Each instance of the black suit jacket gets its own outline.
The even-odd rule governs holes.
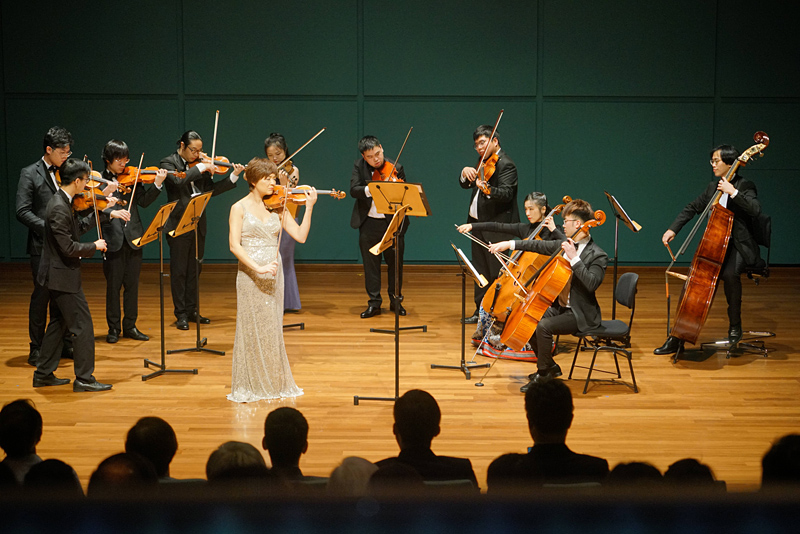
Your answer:
[[[73,211],[67,194],[61,190],[54,194],[47,206],[45,217],[44,243],[42,251],[42,257],[37,278],[38,283],[52,290],[68,293],[78,293],[81,288],[81,257],[92,257],[96,250],[94,242],[84,243],[79,241],[80,236],[96,225],[94,213],[80,219]]]
[[[365,222],[372,204],[372,198],[366,196],[366,191],[370,182],[372,182],[372,175],[375,169],[368,164],[362,157],[355,161],[351,177],[350,192],[355,201],[350,223],[352,228],[357,229]],[[399,179],[405,181],[405,173],[402,165],[397,165],[396,170]],[[406,216],[404,222],[402,233],[404,234],[410,223],[410,217]],[[391,216],[387,215],[387,220],[391,220]],[[393,162],[387,159],[391,164]]]
[[[375,464],[381,467],[395,461],[411,466],[422,476],[423,480],[441,481],[450,480],[471,480],[476,491],[480,491],[470,459],[435,455],[430,448],[410,448],[406,447],[397,457],[384,459]]]
[[[167,190],[168,202],[178,201],[167,222],[165,228],[167,232],[174,230],[192,197],[193,192],[191,184],[194,183],[202,193],[211,192],[215,196],[236,187],[236,184],[231,181],[229,176],[221,180],[215,182],[209,172],[201,173],[198,167],[194,166],[186,171],[186,177],[182,179],[169,174],[164,182]],[[161,160],[160,167],[169,170],[183,171],[185,167],[183,160],[177,152]],[[206,234],[206,211],[205,209],[198,223],[198,238],[204,238]]]
[[[43,160],[39,159],[38,161],[22,169],[20,175],[16,197],[16,218],[28,228],[28,233],[26,250],[28,254],[34,256],[42,254],[42,249],[45,230],[45,216],[48,203],[57,191],[57,187],[51,178]]]
[[[754,238],[754,230],[758,216],[761,212],[761,205],[757,198],[757,190],[755,184],[737,174],[731,181],[732,185],[738,190],[736,197],[728,199],[727,208],[733,212],[734,217],[731,237],[734,245],[741,255],[747,265],[755,265],[760,257],[759,248]],[[696,214],[702,213],[708,203],[717,191],[718,179],[714,179],[700,195],[683,209],[669,228],[677,234],[687,222],[691,220]]]
[[[488,197],[479,190],[474,181],[463,181],[459,179],[460,186],[465,189],[472,189],[469,206],[473,202],[475,195],[479,195],[477,206],[478,221],[485,222],[516,223],[520,221],[517,200],[518,179],[516,166],[509,156],[502,149],[498,151],[499,156],[495,171],[489,179],[490,193]],[[502,239],[501,235],[490,232],[482,234],[486,240],[497,241]]]
[[[540,486],[544,484],[562,484],[594,482],[601,483],[605,481],[609,471],[608,463],[605,459],[573,452],[564,444],[535,444],[528,454],[508,454],[500,456],[490,464],[487,475],[488,491],[492,493],[502,489],[523,486]]]
[[[599,327],[601,323],[601,311],[595,293],[597,289],[602,283],[608,262],[608,255],[590,238],[589,242],[580,254],[580,260],[572,269],[570,296],[570,305],[576,317],[579,330],[584,331]],[[552,240],[548,241],[538,240],[515,240],[515,250],[526,250],[549,255],[556,251],[561,249],[562,240]]]
[[[112,209],[128,209],[132,215],[126,226],[124,220],[115,218],[101,223],[103,238],[106,240],[109,252],[116,252],[120,250],[124,241],[127,241],[131,248],[135,249],[139,248],[133,244],[133,240],[139,238],[143,235],[144,230],[138,208],[140,206],[144,208],[150,205],[160,194],[160,190],[154,185],[149,187],[139,184],[136,188],[133,205],[130,201],[133,191],[123,195],[116,192],[114,196],[126,202],[126,206],[115,205]],[[103,173],[103,177],[109,180],[113,180],[117,177],[106,169]]]

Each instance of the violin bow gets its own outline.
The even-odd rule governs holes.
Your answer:
[[[288,162],[308,145],[326,130],[326,128],[323,128],[293,153],[288,157],[285,158],[278,166],[279,170]]]
[[[219,114],[219,110],[216,110],[214,133],[212,143],[211,166],[211,173],[212,179],[215,172],[215,165],[214,161],[215,157],[217,135],[218,129]]]
[[[391,177],[394,173],[396,169],[397,164],[410,135],[413,129],[413,125],[409,130],[405,139],[402,145],[397,157],[394,162],[392,168],[392,170],[389,175]]]
[[[101,241],[103,239],[101,226],[99,218],[99,213],[95,195],[94,188],[90,188],[92,199],[95,217],[95,221],[97,228],[98,233],[98,237]],[[91,160],[88,160],[87,155],[84,155],[84,160],[87,161],[90,168],[90,177],[93,170],[93,166]],[[105,261],[106,257],[105,252],[102,253],[104,259]]]
[[[142,164],[143,160],[144,153],[142,153],[134,182],[134,184],[130,199],[130,206],[133,207],[134,198]],[[126,220],[124,226],[126,227],[129,221]],[[130,207],[129,210],[130,212]]]
[[[489,248],[489,244],[486,243],[472,235],[470,232],[466,232],[461,235],[464,235],[476,243],[487,249]],[[517,263],[509,256],[505,254],[501,253],[497,253],[498,259],[502,258],[513,265],[517,265]],[[457,229],[459,225],[455,224]]]
[[[489,139],[482,155],[479,165],[477,169],[480,175],[481,169],[484,165],[487,153],[492,140],[493,140],[498,127],[500,121],[504,113],[504,109],[501,109]]]

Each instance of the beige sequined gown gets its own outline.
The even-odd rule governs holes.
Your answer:
[[[226,398],[236,402],[251,402],[259,400],[301,396],[303,392],[294,382],[284,345],[282,321],[284,303],[282,270],[279,266],[276,276],[257,274],[240,262],[237,275],[237,319],[232,361],[232,376],[231,393]],[[271,213],[266,224],[245,209],[241,233],[242,245],[248,256],[261,265],[271,262],[278,256],[277,241],[280,228],[280,220],[277,214]]]

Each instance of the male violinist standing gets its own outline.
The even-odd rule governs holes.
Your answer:
[[[129,211],[130,220],[114,219],[101,223],[103,235],[108,246],[103,264],[103,269],[107,283],[106,292],[106,316],[108,327],[107,343],[116,343],[121,336],[139,341],[146,341],[150,338],[135,327],[138,316],[138,288],[143,254],[142,249],[133,244],[133,240],[141,237],[144,231],[138,208],[149,206],[160,193],[168,171],[161,169],[156,174],[153,188],[140,184],[134,189],[131,185],[131,191],[125,194],[117,193],[117,198],[124,200],[127,207],[118,206],[114,208]],[[107,142],[103,150],[103,159],[105,166],[103,177],[110,181],[117,182],[118,175],[123,173],[129,160],[129,149],[126,143],[119,140],[113,139]],[[124,318],[121,322],[120,291],[124,286],[123,300]]]
[[[175,229],[192,197],[199,194],[209,192],[214,196],[234,188],[244,166],[234,164],[234,172],[229,178],[215,182],[213,178],[214,168],[210,163],[200,162],[203,144],[200,135],[194,131],[187,131],[179,138],[177,151],[161,160],[160,167],[170,171],[186,171],[186,178],[178,178],[169,173],[166,183],[168,202],[178,201],[165,226],[165,233]],[[198,314],[197,292],[198,282],[195,266],[195,232],[188,232],[176,237],[166,236],[170,251],[170,282],[177,329],[189,330],[188,321],[209,324],[210,320]],[[197,257],[202,263],[207,226],[205,209],[197,225]],[[188,166],[196,162],[195,166]]]
[[[760,258],[759,248],[753,236],[753,229],[761,212],[761,206],[757,196],[756,184],[741,177],[738,173],[729,181],[725,180],[726,175],[740,154],[732,145],[720,145],[712,150],[710,162],[715,178],[697,198],[685,207],[662,237],[662,241],[666,246],[688,221],[705,210],[706,206],[718,190],[723,193],[718,203],[733,213],[733,223],[731,237],[720,272],[728,305],[729,328],[728,339],[732,346],[736,344],[742,339],[741,311],[742,291],[741,276],[747,265],[755,265]],[[663,355],[676,353],[684,341],[670,335],[662,346],[654,350],[654,354]]]
[[[377,211],[368,186],[373,179],[374,173],[386,165],[391,170],[392,162],[386,159],[380,142],[375,136],[367,135],[358,142],[358,149],[362,157],[355,161],[351,179],[350,193],[355,202],[351,218],[351,227],[359,230],[359,246],[362,257],[366,289],[368,296],[368,305],[365,311],[361,313],[361,318],[369,318],[380,314],[382,301],[381,292],[381,256],[373,254],[368,250],[380,242],[392,219]],[[404,237],[410,223],[409,218],[405,217],[397,243],[400,287],[395,288],[395,251],[393,246],[383,251],[383,256],[388,268],[388,290],[390,298],[390,310],[394,312],[394,295],[402,295]],[[396,165],[397,181],[405,181],[405,174],[402,165]],[[406,311],[400,302],[399,307],[399,315],[406,316]]]
[[[520,219],[517,204],[517,187],[518,183],[517,168],[509,156],[501,149],[497,132],[492,137],[493,127],[488,125],[481,125],[473,133],[474,147],[480,158],[485,154],[486,161],[497,154],[494,171],[486,182],[490,193],[484,193],[480,187],[484,185],[480,178],[479,170],[475,167],[464,167],[461,172],[459,182],[463,189],[472,189],[467,224],[482,222],[517,223]],[[473,263],[477,271],[490,281],[496,280],[500,270],[500,262],[479,244],[473,241],[471,246]],[[474,289],[475,311],[471,317],[465,319],[466,324],[474,324],[478,322],[478,310],[488,287],[481,288],[476,284]],[[473,236],[487,243],[502,240],[504,235],[487,231],[475,231]]]
[[[58,379],[54,373],[58,366],[65,333],[69,330],[74,333],[74,364],[75,380],[72,387],[74,392],[89,392],[109,390],[113,386],[98,382],[93,375],[95,360],[95,345],[92,318],[81,284],[81,257],[90,257],[98,250],[105,251],[107,246],[103,238],[91,243],[81,243],[80,236],[96,224],[95,213],[80,219],[71,206],[74,196],[83,191],[89,180],[90,169],[87,163],[76,159],[67,159],[60,168],[61,180],[60,190],[53,195],[46,208],[43,250],[38,276],[38,283],[48,289],[54,304],[51,313],[51,319],[44,336],[39,360],[33,378],[33,387],[55,386],[69,383],[70,379]],[[116,210],[109,214],[102,212],[103,216],[128,220],[131,215],[125,210]]]

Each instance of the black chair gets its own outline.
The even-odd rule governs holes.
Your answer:
[[[617,356],[622,354],[628,361],[633,385],[611,379],[611,383],[620,383],[632,388],[634,392],[638,393],[632,362],[632,353],[628,350],[631,346],[630,336],[635,310],[635,299],[639,275],[635,273],[625,273],[619,278],[615,294],[616,302],[630,309],[631,313],[628,323],[620,320],[603,320],[597,329],[574,334],[579,338],[568,379],[572,378],[579,352],[593,350],[593,356],[589,367],[577,366],[589,370],[583,392],[586,393],[593,371],[614,374],[614,372],[594,368],[597,355],[599,351],[608,351],[613,352],[617,378],[622,378]]]

